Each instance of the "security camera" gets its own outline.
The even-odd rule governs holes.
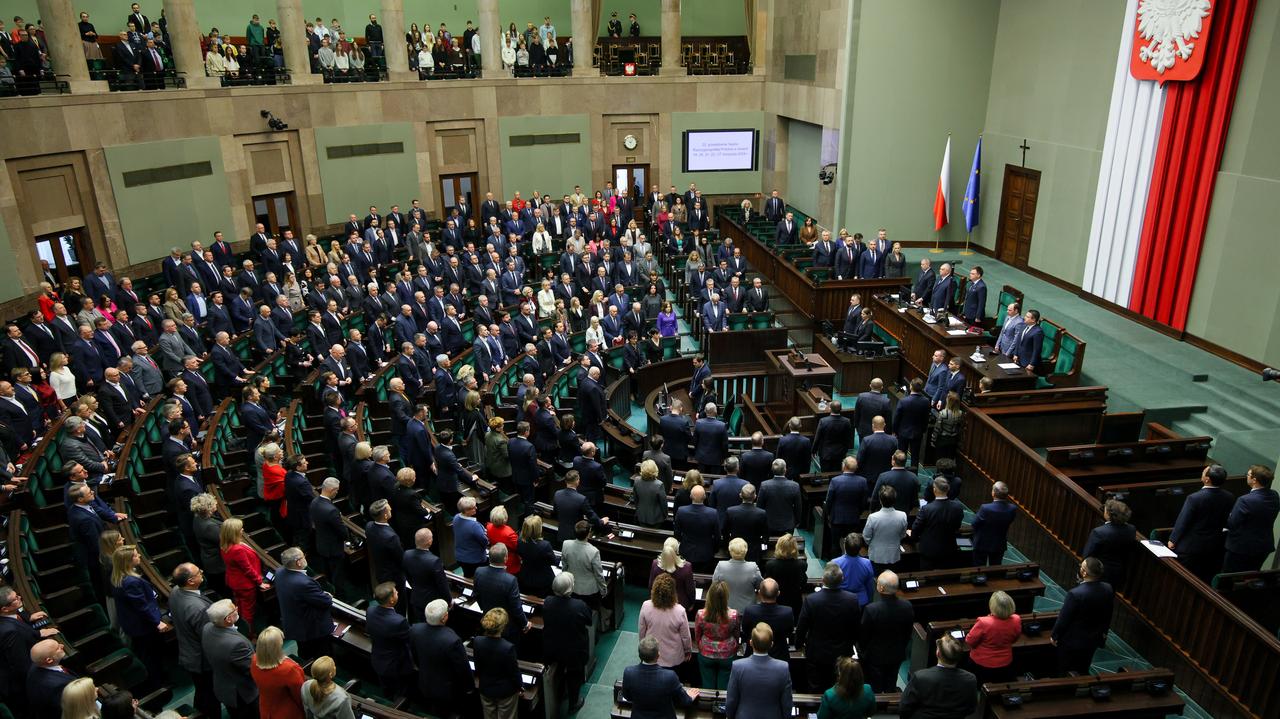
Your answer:
[[[823,185],[829,185],[833,183],[836,175],[837,167],[837,163],[830,163],[823,166],[819,171],[818,176]]]
[[[1262,381],[1275,381],[1280,380],[1280,370],[1268,367],[1263,369],[1262,374]]]

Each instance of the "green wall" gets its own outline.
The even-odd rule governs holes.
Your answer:
[[[518,190],[525,196],[534,189],[555,194],[569,191],[575,184],[586,188],[592,187],[590,121],[588,115],[566,115],[558,116],[499,117],[499,153],[502,169],[500,181],[495,183],[494,195],[509,198]],[[511,147],[509,142],[512,135],[551,133],[579,133],[579,143]]]
[[[348,215],[355,212],[363,216],[371,204],[383,209],[395,203],[408,207],[410,197],[418,194],[417,160],[412,126],[408,123],[396,123],[324,128],[315,128],[316,147],[325,206],[326,223],[344,222]],[[329,159],[327,149],[332,146],[387,142],[403,142],[404,153],[333,159]]]
[[[683,164],[683,131],[693,129],[763,129],[763,112],[714,112],[680,113],[672,112],[671,117],[671,183],[684,190],[693,182],[705,195],[761,192],[763,157],[757,157],[757,171],[685,173],[681,171]],[[762,153],[765,138],[762,131],[756,151]]]
[[[536,28],[543,23],[543,18],[549,15],[558,35],[572,36],[571,4],[569,0],[499,0],[499,17],[503,28],[508,27],[511,22],[515,22],[518,29],[523,32],[528,22],[533,22]]]
[[[784,197],[786,201],[808,215],[817,217],[819,210],[818,205],[820,181],[817,176],[820,165],[822,134],[822,126],[791,119],[787,119],[787,184]],[[767,192],[774,188],[765,188]]]
[[[622,24],[624,37],[628,32],[629,24],[628,14],[632,13],[636,14],[644,36],[657,36],[661,34],[661,5],[660,0],[602,0],[599,28],[599,34],[603,36],[607,35],[607,27],[611,12],[617,11],[618,19]]]
[[[887,226],[891,240],[928,241],[934,239],[932,209],[947,134],[952,132],[951,223],[943,232],[942,240],[964,240],[964,226],[957,219],[974,147],[985,118],[1000,0],[967,0],[963,2],[938,2],[931,0],[898,0],[863,3],[858,23],[856,67],[852,126],[845,128],[847,152],[838,171],[846,176],[843,223],[852,233]]]
[[[19,280],[16,268],[16,262],[0,262],[0,302],[6,301],[20,297],[24,294],[22,285]],[[12,247],[7,227],[1,218],[0,220],[0,248],[7,250]]]
[[[1103,3],[1092,0],[1005,0],[1000,10],[984,135],[983,190],[980,223],[974,240],[992,249],[996,243],[1000,200],[1005,164],[1021,164],[1023,139],[1029,143],[1026,166],[1042,172],[1029,264],[1078,285],[1082,279],[1124,10],[1124,3]],[[1052,27],[1073,40],[1049,53],[1043,51],[1041,28]],[[967,174],[971,156],[953,156],[953,168]],[[952,189],[961,197],[966,179]]]
[[[740,0],[684,0],[681,4],[681,35],[690,36],[746,35],[745,4]],[[661,0],[603,0],[599,28],[599,35],[606,35],[611,12],[616,11],[623,26],[624,35],[628,32],[629,24],[628,14],[635,12],[644,36],[659,36],[661,32]],[[549,0],[534,0],[533,4],[545,3]],[[516,0],[504,0],[510,4]],[[507,22],[505,13],[503,23]]]
[[[1280,140],[1274,133],[1280,122],[1280,31],[1280,0],[1260,0],[1257,6],[1211,209],[1186,331],[1270,365],[1280,364],[1280,286],[1275,280],[1277,229],[1280,225]]]
[[[219,140],[212,136],[191,139],[123,145],[103,148],[130,264],[139,263],[166,256],[172,246],[184,247],[193,239],[207,240],[216,230],[229,231],[232,226],[232,217]],[[212,175],[125,188],[123,174],[132,171],[202,161],[211,162]]]

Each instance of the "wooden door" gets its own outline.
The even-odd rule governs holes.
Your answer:
[[[441,219],[442,223],[447,220],[458,203],[459,197],[465,197],[467,206],[471,208],[474,215],[478,204],[478,173],[463,173],[439,176]],[[476,218],[478,225],[483,225],[487,218]]]
[[[626,189],[633,206],[633,218],[625,219],[635,219],[642,224],[645,220],[643,212],[643,202],[637,200],[644,196],[645,189],[650,186],[649,164],[613,165],[613,180],[615,189]]]
[[[298,216],[296,208],[296,201],[293,192],[255,196],[253,200],[254,212],[254,222],[264,224],[269,235],[278,237],[282,236],[285,230],[293,230],[295,238],[300,237],[302,233],[298,223]]]
[[[1006,164],[1001,200],[996,250],[998,259],[1016,267],[1027,267],[1033,231],[1041,171]]]
[[[95,262],[85,238],[83,228],[77,228],[35,238],[37,254],[41,261],[46,263],[60,284],[65,284],[70,277],[82,277],[91,272]]]

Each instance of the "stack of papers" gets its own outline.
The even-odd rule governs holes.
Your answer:
[[[963,336],[967,334],[966,330],[960,329],[953,330],[948,330],[947,333],[950,336]]]
[[[1008,362],[1010,363],[999,363],[998,366],[1000,369],[1009,370],[1016,370],[1021,367],[1016,363]]]

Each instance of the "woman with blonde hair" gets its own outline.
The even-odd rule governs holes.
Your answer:
[[[317,236],[309,233],[305,236],[304,245],[304,258],[307,264],[314,268],[318,268],[326,264],[326,256],[323,248],[318,242]]]
[[[555,297],[550,280],[545,278],[541,281],[540,288],[537,294],[537,307],[539,319],[544,319],[552,316],[555,309]]]
[[[50,356],[49,373],[49,381],[59,398],[65,402],[74,398],[77,394],[76,378],[69,366],[68,355],[62,352],[55,352]]]
[[[131,648],[148,672],[148,677],[143,686],[148,688],[146,693],[161,686],[161,677],[165,661],[161,634],[172,630],[172,625],[163,620],[157,598],[157,592],[148,581],[141,576],[140,566],[142,558],[136,546],[126,544],[116,549],[112,556],[112,568],[111,583],[115,600],[119,628],[129,639]]]
[[[112,576],[114,567],[113,558],[115,552],[125,544],[124,538],[118,530],[108,528],[101,533],[99,539],[99,570],[100,582],[99,587],[112,587]],[[115,601],[113,592],[103,591],[108,616],[113,626],[118,625]]]
[[[298,281],[295,273],[286,271],[282,284],[281,283],[282,292],[286,297],[288,306],[291,312],[299,312],[303,309],[304,305],[303,295],[301,286]]]
[[[506,546],[508,550],[506,569],[509,574],[518,576],[521,570],[521,558],[517,551],[519,539],[515,530],[508,525],[509,517],[508,511],[504,505],[498,505],[490,511],[489,521],[485,526],[488,542],[490,546],[501,544]]]
[[[546,598],[550,593],[555,575],[552,568],[557,562],[551,543],[543,538],[543,522],[541,517],[531,514],[525,518],[520,533],[517,551],[521,564],[521,568],[517,576],[521,593]]]
[[[535,254],[540,255],[551,253],[553,249],[551,237],[543,222],[537,222],[532,238],[532,247]]]
[[[484,476],[500,486],[507,485],[511,481],[512,471],[509,456],[508,438],[505,433],[505,421],[502,417],[494,416],[489,421],[489,431],[484,439]]]
[[[261,561],[256,553],[245,541],[242,519],[232,517],[224,521],[220,531],[220,541],[221,555],[226,570],[225,581],[241,617],[249,627],[251,638],[256,638],[253,626],[258,592],[270,588],[264,581],[261,569]]]
[[[183,314],[187,313],[188,309],[180,297],[176,288],[170,287],[165,290],[164,295],[164,301],[162,305],[162,312],[165,319],[171,319],[178,323],[181,323]]]
[[[222,559],[220,543],[222,520],[215,516],[218,507],[215,498],[206,492],[191,498],[189,507],[193,515],[193,530],[199,550],[199,565],[205,573],[207,587],[225,595],[226,591],[225,578],[225,566]]]
[[[474,390],[468,390],[463,398],[463,408],[459,418],[462,439],[466,456],[470,459],[470,463],[476,465],[482,464],[485,458],[486,436],[488,429],[488,420],[481,405],[481,394]],[[468,364],[463,368],[470,368]]]
[[[807,560],[800,554],[798,542],[793,534],[785,534],[778,538],[775,546],[774,557],[766,562],[763,575],[776,581],[780,590],[779,603],[790,606],[798,620],[807,583]]]
[[[310,669],[311,678],[302,685],[300,692],[303,706],[307,719],[354,719],[351,701],[345,690],[334,681],[337,672],[334,660],[328,656],[321,656],[313,662]]]
[[[633,494],[637,522],[646,526],[656,527],[664,525],[668,516],[667,505],[667,494],[660,478],[658,466],[654,460],[650,459],[642,462],[640,466],[639,479],[633,484]]]
[[[705,269],[704,263],[699,252],[695,249],[690,251],[685,262],[685,285],[693,287],[693,273]],[[698,291],[702,287],[696,287]]]
[[[605,347],[605,338],[603,329],[600,323],[600,319],[596,314],[591,314],[589,321],[589,325],[585,332],[585,342],[589,345],[594,339],[601,347]]]
[[[648,585],[652,587],[657,578],[663,575],[670,576],[674,583],[678,600],[682,606],[693,606],[695,595],[692,564],[681,556],[679,552],[680,542],[673,537],[667,537],[664,542],[662,552],[652,561]]]
[[[955,459],[964,421],[964,412],[962,408],[959,394],[955,392],[947,392],[945,404],[941,411],[937,414],[931,438],[935,459],[942,458]]]
[[[61,696],[62,719],[98,719],[101,715],[98,708],[96,688],[92,679],[85,676],[72,681],[63,688]]]
[[[695,620],[695,639],[699,652],[698,662],[702,680],[701,686],[706,688],[727,689],[731,665],[737,652],[741,631],[739,610],[731,607],[729,602],[730,588],[725,581],[713,580],[706,594],[706,606],[697,612]]]
[[[344,252],[338,239],[330,241],[330,248],[326,255],[326,260],[323,264],[332,264],[336,267],[342,263],[342,257]]]
[[[996,591],[989,598],[989,615],[979,618],[965,637],[965,643],[970,649],[965,662],[966,668],[978,677],[978,683],[1010,681],[1014,675],[1012,646],[1022,635],[1021,617],[1016,613],[1016,605],[1010,595],[1003,591]]]
[[[761,573],[756,563],[746,560],[748,549],[747,541],[739,537],[735,537],[728,544],[730,559],[720,561],[715,568],[712,578],[714,582],[724,581],[728,587],[730,594],[728,598],[729,607],[741,612],[754,601],[756,591],[762,579]]]
[[[250,665],[251,675],[259,690],[259,708],[262,719],[305,719],[301,690],[305,677],[301,666],[284,652],[284,635],[281,629],[269,625],[258,636],[255,653],[252,657]]]
[[[681,507],[687,506],[692,504],[692,498],[691,493],[693,488],[702,486],[702,475],[697,469],[690,469],[685,472],[683,478],[681,486],[676,492],[673,504],[673,513],[678,512]]]

